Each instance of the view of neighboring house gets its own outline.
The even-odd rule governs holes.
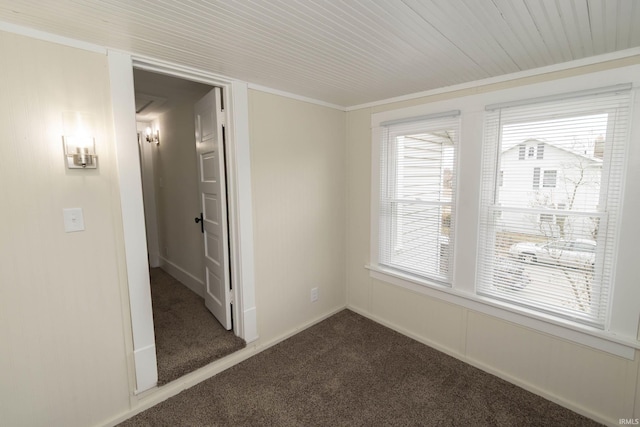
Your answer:
[[[457,135],[455,118],[423,125],[419,130],[399,125],[390,132],[390,144],[384,149],[388,154],[386,158],[390,180],[385,192],[385,203],[391,220],[384,233],[393,243],[393,251],[384,255],[385,262],[392,266],[400,266],[422,275],[428,275],[437,280],[448,281],[450,252],[450,232],[454,179],[455,149]]]
[[[508,148],[501,153],[500,168],[498,187],[498,204],[503,207],[517,209],[502,211],[498,226],[508,230],[511,224],[518,224],[518,233],[543,237],[547,239],[556,238],[595,238],[595,222],[590,216],[581,215],[575,216],[574,212],[587,213],[596,211],[599,200],[599,190],[602,171],[602,153],[603,139],[599,137],[592,144],[586,144],[594,148],[589,152],[583,149],[569,149],[566,144],[555,144],[539,139],[529,139]],[[522,207],[533,211],[522,211]]]

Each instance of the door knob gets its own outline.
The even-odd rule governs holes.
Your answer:
[[[200,223],[201,228],[201,232],[204,233],[204,226],[203,217],[203,213],[200,213],[200,216],[195,218],[195,223]]]

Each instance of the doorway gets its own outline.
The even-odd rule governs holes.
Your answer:
[[[244,341],[233,334],[232,327],[231,305],[227,295],[230,288],[229,243],[228,237],[224,148],[224,122],[221,89],[204,84],[134,68],[135,101],[141,160],[142,182],[150,273],[151,291],[159,385],[165,384],[244,347]]]
[[[118,177],[120,185],[126,266],[130,312],[130,321],[132,326],[133,356],[136,394],[154,387],[157,382],[157,369],[151,305],[148,254],[146,241],[140,165],[137,146],[134,98],[133,68],[221,87],[225,95],[227,119],[229,123],[227,161],[229,178],[228,182],[229,222],[230,237],[234,243],[231,253],[231,275],[235,286],[232,293],[234,302],[233,310],[235,321],[233,328],[235,334],[249,343],[257,339],[257,326],[253,269],[253,244],[248,119],[247,85],[206,73],[153,62],[146,59],[136,59],[125,53],[109,51],[108,55],[117,157]],[[159,141],[162,145],[162,130]]]

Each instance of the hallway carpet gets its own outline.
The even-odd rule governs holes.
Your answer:
[[[391,330],[348,310],[344,310],[328,319],[197,385],[124,422],[123,426],[591,426],[596,423],[571,411]]]
[[[244,341],[234,335],[232,331],[226,331],[206,308],[203,299],[160,268],[150,268],[152,302],[158,371],[158,385],[165,384],[244,347]]]

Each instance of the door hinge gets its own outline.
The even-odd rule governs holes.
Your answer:
[[[233,293],[230,289],[228,292],[228,299],[231,304],[235,303],[234,302],[234,291]]]

